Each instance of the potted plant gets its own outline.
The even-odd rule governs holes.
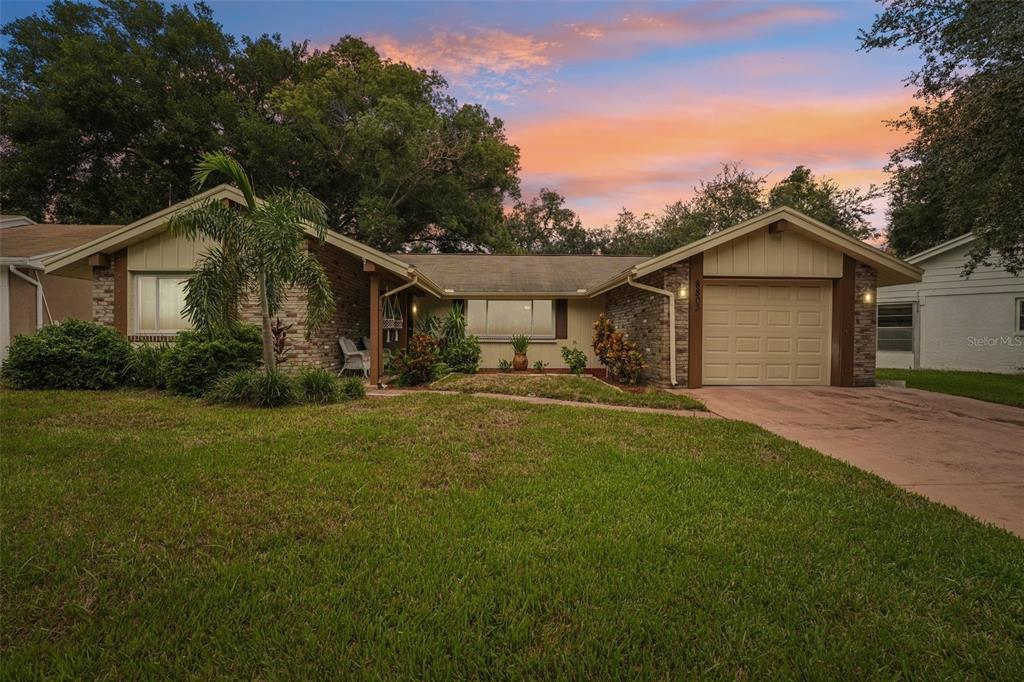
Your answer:
[[[529,365],[526,353],[531,340],[529,336],[521,334],[511,336],[511,343],[514,351],[513,364],[513,368],[517,371],[525,371]]]

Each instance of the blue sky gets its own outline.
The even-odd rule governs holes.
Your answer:
[[[700,179],[712,176],[721,162],[737,162],[775,179],[800,163],[851,186],[882,182],[887,153],[902,140],[882,122],[897,116],[910,104],[911,94],[901,81],[917,63],[916,53],[858,53],[857,30],[868,27],[878,7],[872,2],[761,2],[612,3],[424,2],[209,2],[218,21],[232,34],[280,33],[283,38],[326,47],[345,34],[361,35],[389,57],[443,72],[459,100],[480,103],[506,123],[510,140],[521,148],[523,192],[531,195],[545,185],[564,193],[590,226],[611,222],[620,208],[656,212],[675,199],[686,198]],[[1,13],[4,21],[44,9],[46,3],[4,2]]]

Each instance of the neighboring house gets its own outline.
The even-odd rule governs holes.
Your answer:
[[[878,292],[878,321],[879,331],[877,361],[878,367],[948,369],[1011,373],[1024,371],[1024,278],[1013,276],[1003,268],[980,265],[967,278],[962,274],[974,236],[969,233],[909,257],[906,261],[924,270],[920,282],[885,287]]]
[[[92,319],[92,272],[88,267],[66,268],[60,275],[44,274],[43,260],[69,248],[89,242],[120,227],[115,225],[79,225],[39,224],[23,216],[2,215],[0,219],[0,361],[5,358],[10,341],[17,335],[33,333],[44,324],[69,318]]]
[[[875,381],[875,287],[920,281],[919,269],[788,208],[781,208],[657,257],[452,255],[448,254],[387,254],[331,231],[322,245],[311,238],[306,242],[330,276],[337,303],[333,320],[314,333],[306,335],[304,300],[298,295],[288,297],[280,318],[294,325],[288,337],[287,366],[308,363],[334,368],[341,366],[338,337],[370,338],[372,382],[381,380],[383,348],[403,348],[418,319],[463,304],[470,331],[482,337],[484,367],[495,367],[501,358],[511,358],[510,335],[524,332],[532,337],[529,358],[549,362],[552,369],[564,369],[559,348],[572,344],[586,352],[590,369],[600,368],[591,350],[592,323],[604,312],[644,351],[648,365],[643,377],[653,384],[697,387],[706,384],[870,385]],[[187,325],[180,312],[185,280],[205,245],[171,237],[165,228],[170,216],[206,200],[244,203],[238,189],[224,184],[45,261],[47,274],[92,270],[94,320],[114,327],[134,341],[168,338]],[[257,320],[257,307],[250,301],[241,310],[242,319]]]

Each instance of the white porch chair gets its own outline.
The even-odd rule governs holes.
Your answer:
[[[361,371],[365,378],[369,376],[370,362],[370,350],[359,350],[354,341],[346,337],[340,337],[338,341],[343,357],[343,365],[340,372],[348,370]]]

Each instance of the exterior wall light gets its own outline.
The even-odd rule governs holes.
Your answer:
[[[412,314],[415,315],[417,314],[418,310],[417,304],[413,302],[412,307]]]
[[[681,284],[678,289],[677,294],[679,299],[683,299],[685,300],[688,296],[688,288],[686,284]]]
[[[873,291],[869,289],[863,293],[863,302],[866,304],[870,304],[874,301]]]

